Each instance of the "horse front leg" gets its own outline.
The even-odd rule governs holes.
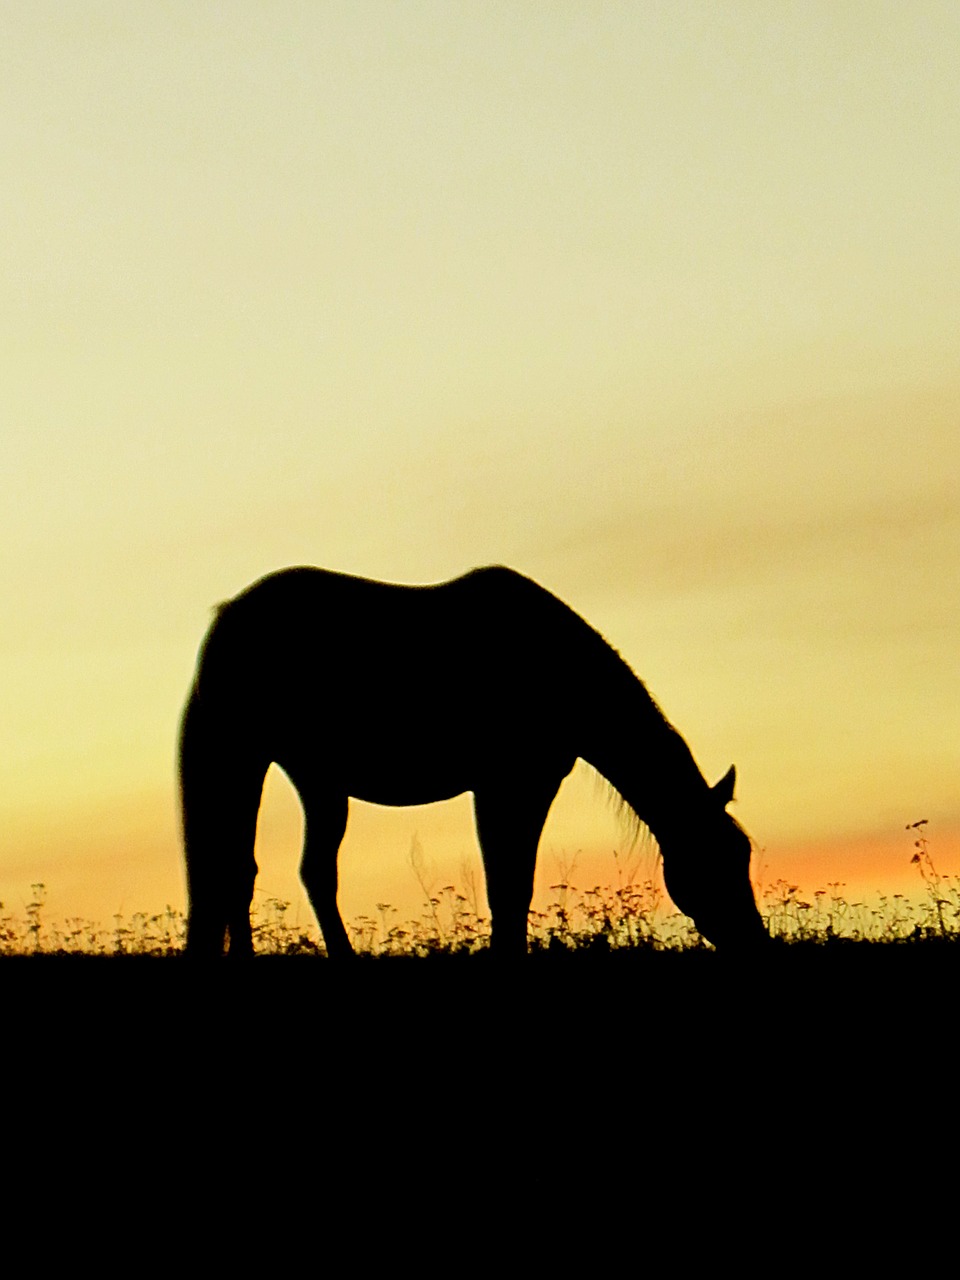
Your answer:
[[[338,909],[338,851],[346,829],[348,810],[348,798],[300,792],[305,814],[304,846],[300,869],[300,875],[323,936],[324,944],[329,958],[341,960],[355,955]]]
[[[528,916],[532,898],[539,839],[557,788],[546,785],[532,789],[520,778],[505,784],[484,787],[473,796],[477,832],[485,868],[487,894],[491,915],[491,953],[501,959],[526,955]]]

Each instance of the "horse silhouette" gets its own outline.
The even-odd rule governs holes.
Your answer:
[[[220,607],[201,647],[194,683],[183,713],[180,741],[181,808],[189,895],[187,954],[252,953],[250,910],[257,867],[253,851],[264,776],[272,761],[281,766],[299,793],[306,819],[301,875],[331,958],[353,954],[338,908],[338,851],[346,829],[349,797],[392,806],[422,804],[472,792],[491,917],[491,951],[500,955],[524,954],[539,836],[561,782],[581,756],[603,776],[660,844],[667,893],[717,947],[737,947],[766,937],[749,878],[751,842],[725,808],[733,796],[735,769],[710,788],[685,742],[620,655],[582,618],[538,584],[510,569],[494,565],[438,585],[408,586],[373,581],[305,566],[269,574]]]

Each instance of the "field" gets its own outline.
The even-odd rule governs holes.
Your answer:
[[[92,1203],[91,1215],[126,1213],[147,1240],[167,1229],[165,1213],[239,1240],[237,1222],[213,1220],[212,1188],[226,1189],[251,1216],[241,1238],[273,1239],[333,1205],[404,1206],[413,1241],[445,1207],[463,1232],[493,1196],[498,1217],[556,1232],[598,1231],[577,1214],[602,1201],[604,1239],[656,1232],[659,1211],[713,1215],[709,1251],[729,1251],[743,1226],[785,1239],[823,1222],[842,1223],[891,1249],[937,1217],[939,1197],[950,1185],[929,1161],[936,1150],[953,1160],[954,1073],[951,1038],[960,965],[960,895],[956,881],[939,875],[921,831],[917,832],[918,900],[846,902],[838,885],[805,899],[788,883],[769,886],[762,907],[774,942],[763,956],[731,957],[712,950],[644,884],[583,891],[560,884],[552,909],[531,920],[531,955],[504,970],[484,956],[486,923],[468,895],[447,887],[426,900],[420,918],[399,926],[384,903],[378,917],[353,922],[358,963],[329,966],[316,939],[289,927],[283,903],[269,903],[257,914],[257,963],[194,965],[178,960],[185,922],[177,912],[115,920],[112,927],[46,921],[40,886],[24,918],[1,918],[7,1152],[22,1187]]]
[[[780,879],[759,892],[760,907],[769,933],[782,955],[784,949],[806,953],[828,947],[832,953],[883,946],[936,948],[938,953],[960,941],[960,878],[938,873],[921,820],[907,828],[915,833],[913,863],[918,871],[917,897],[874,895],[871,901],[848,900],[839,881],[805,896],[797,886]],[[652,881],[637,882],[627,873],[615,887],[578,888],[569,876],[551,887],[555,899],[545,911],[530,913],[528,934],[530,951],[536,958],[666,953],[673,955],[712,950],[687,918],[671,909],[659,885]],[[34,884],[32,899],[19,919],[0,908],[0,957],[175,957],[182,951],[187,927],[183,913],[169,907],[162,913],[115,917],[111,927],[77,918],[50,923],[44,917],[45,885]],[[483,953],[489,941],[489,920],[481,914],[476,884],[461,891],[453,884],[434,890],[415,864],[423,893],[423,912],[418,918],[399,923],[396,910],[388,903],[377,903],[377,917],[361,916],[348,924],[354,949],[363,959],[463,957]],[[252,908],[257,955],[323,958],[326,952],[316,930],[296,928],[288,923],[289,904],[270,898]]]

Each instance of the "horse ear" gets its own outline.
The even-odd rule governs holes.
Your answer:
[[[735,766],[731,766],[727,773],[711,788],[713,794],[724,808],[734,799],[734,792],[736,780],[736,771]]]

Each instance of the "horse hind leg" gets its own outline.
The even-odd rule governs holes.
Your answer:
[[[217,956],[222,954],[226,940],[231,958],[253,954],[250,908],[257,869],[254,853],[257,819],[267,762],[251,760],[210,729],[192,698],[185,713],[181,736],[180,777],[182,818],[189,902],[186,953],[191,956]]]
[[[254,954],[250,913],[257,868],[254,853],[259,790],[255,807],[247,786],[239,790],[235,786],[209,789],[202,800],[209,809],[201,821],[185,821],[185,837],[190,905],[186,949],[190,955],[222,955],[226,939],[228,954],[235,958]]]

